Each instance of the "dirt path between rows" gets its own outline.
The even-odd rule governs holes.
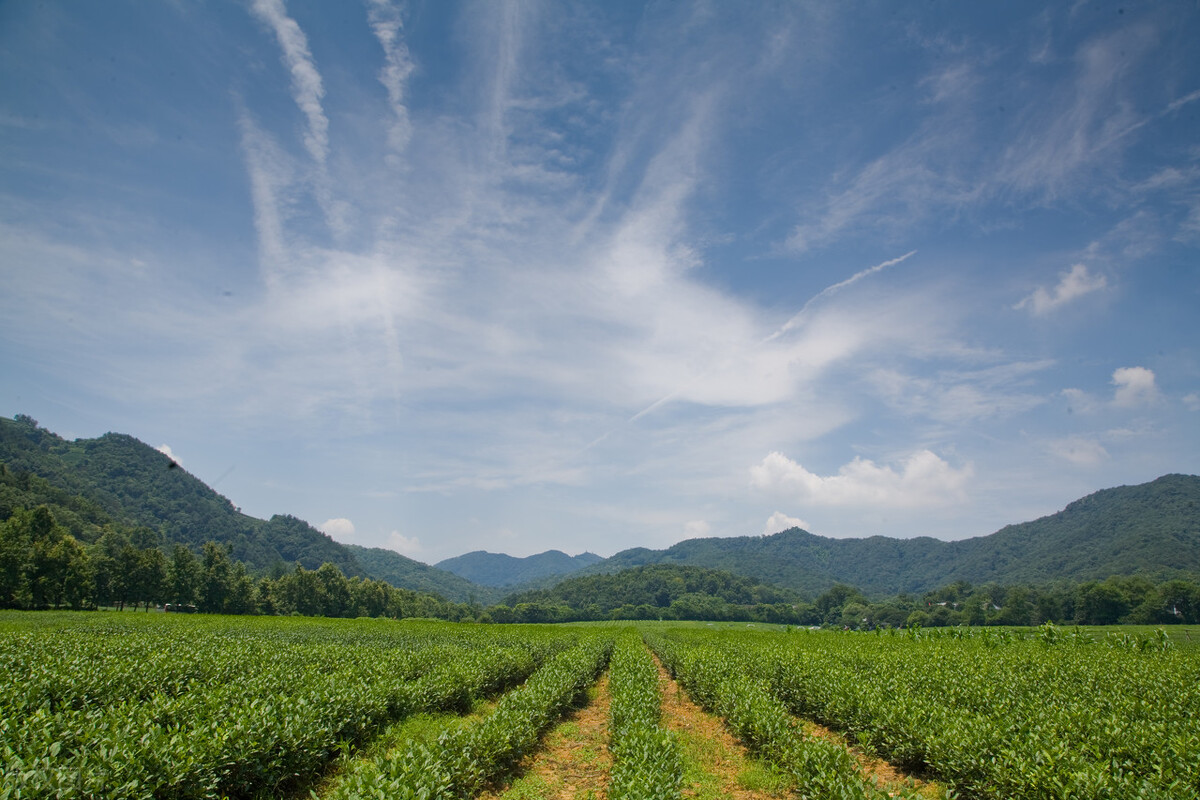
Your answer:
[[[590,693],[587,706],[570,713],[546,736],[538,750],[523,761],[517,772],[519,777],[500,793],[488,792],[479,796],[479,800],[604,800],[613,760],[608,748],[608,726],[611,698],[608,688],[609,677],[606,671]]]
[[[790,794],[781,781],[768,789],[754,789],[747,786],[760,780],[769,783],[769,771],[757,762],[725,726],[723,720],[704,711],[692,702],[659,662],[660,683],[665,687],[663,701],[663,725],[679,734],[683,740],[706,741],[711,746],[703,748],[711,754],[705,759],[704,768],[718,780],[717,794],[698,791],[696,786],[685,786],[684,797],[718,797],[736,800],[756,800],[786,796]],[[803,730],[809,735],[822,738],[847,749],[854,757],[864,775],[884,788],[895,788],[910,784],[931,797],[943,797],[941,788],[935,783],[913,778],[886,761],[868,755],[848,742],[845,737],[833,730],[808,720],[802,720]]]
[[[781,793],[746,786],[757,767],[748,751],[728,730],[721,719],[704,711],[688,697],[682,688],[656,658],[659,674],[660,684],[663,688],[661,724],[679,737],[685,757],[704,773],[699,775],[685,767],[684,797],[701,799],[716,798],[730,798],[734,800],[762,800],[781,796]]]
[[[570,713],[546,735],[537,751],[524,758],[509,785],[480,795],[478,800],[605,800],[613,760],[608,747],[610,705],[609,678],[607,671],[590,691],[588,705]],[[684,764],[683,797],[689,800],[768,800],[791,796],[790,786],[761,761],[755,760],[718,717],[706,712],[694,703],[656,658],[662,696],[662,726],[677,734]],[[909,777],[885,761],[867,756],[836,732],[807,720],[803,722],[805,732],[848,748],[858,761],[863,773],[883,786],[897,787],[906,783]],[[931,796],[939,796],[937,785],[915,781],[917,787],[928,787]]]

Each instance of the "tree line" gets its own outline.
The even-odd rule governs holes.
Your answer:
[[[871,600],[855,587],[838,583],[812,600],[768,601],[745,599],[746,581],[736,576],[722,587],[721,581],[728,573],[703,569],[711,588],[709,593],[685,592],[674,596],[671,589],[685,584],[674,573],[680,567],[662,566],[629,569],[606,577],[604,584],[590,582],[587,599],[572,603],[563,598],[579,597],[572,587],[509,597],[510,605],[492,606],[486,613],[496,622],[560,622],[609,619],[737,621],[862,629],[969,625],[1032,626],[1044,623],[1088,625],[1140,624],[1200,624],[1200,583],[1193,579],[1174,579],[1157,583],[1141,576],[1114,576],[1105,580],[1045,587],[1007,586],[992,583],[976,586],[962,580],[923,595],[903,594],[883,600]],[[627,579],[630,591],[624,592],[621,585]]]
[[[16,508],[0,526],[0,608],[37,609],[149,608],[169,605],[175,609],[231,614],[290,614],[339,617],[421,617],[503,623],[657,619],[755,622],[861,628],[920,626],[1078,624],[1083,625],[1200,623],[1200,583],[1191,578],[1154,582],[1142,576],[1120,576],[1080,584],[1043,587],[980,585],[960,581],[929,593],[871,600],[855,587],[837,584],[811,600],[725,571],[678,565],[649,565],[611,574],[568,579],[552,589],[518,594],[497,605],[451,603],[438,596],[399,588],[378,580],[347,575],[329,561],[314,570],[279,562],[265,574],[255,575],[224,546],[209,541],[197,553],[179,543],[167,555],[155,530],[106,524],[94,542],[79,541],[45,505],[30,509]]]
[[[149,608],[170,605],[173,609],[228,614],[291,614],[340,617],[431,617],[455,620],[472,618],[473,610],[469,605],[450,603],[436,596],[394,587],[382,581],[345,576],[337,565],[328,562],[314,570],[277,564],[267,575],[252,576],[244,563],[231,559],[230,548],[207,541],[198,555],[184,545],[175,544],[169,557],[160,547],[160,536],[151,529],[107,525],[95,543],[81,542],[57,522],[49,508],[42,506],[32,509],[17,508],[0,526],[0,608],[39,609]]]

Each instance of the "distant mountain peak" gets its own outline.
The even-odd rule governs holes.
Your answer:
[[[589,551],[573,557],[559,550],[553,549],[541,553],[521,558],[479,550],[438,562],[435,566],[478,584],[500,588],[541,581],[551,578],[567,576],[604,560]]]

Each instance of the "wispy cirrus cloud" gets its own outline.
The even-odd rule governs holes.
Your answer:
[[[1062,273],[1058,284],[1051,289],[1039,287],[1015,305],[1013,309],[1026,310],[1036,316],[1043,316],[1060,307],[1084,295],[1102,290],[1107,287],[1107,280],[1104,275],[1090,273],[1086,265],[1080,263],[1072,266],[1069,271]]]
[[[304,146],[316,164],[324,165],[329,153],[329,122],[322,105],[325,90],[322,79],[311,54],[307,37],[296,21],[288,15],[283,0],[254,0],[251,6],[252,13],[272,30],[282,51],[283,62],[290,74],[292,96],[296,104],[307,119],[307,129],[304,136]]]
[[[272,31],[281,50],[283,64],[289,73],[292,99],[305,117],[307,123],[302,139],[306,150],[314,163],[314,172],[311,182],[313,197],[320,207],[329,230],[337,237],[343,237],[351,230],[348,219],[350,211],[348,203],[334,195],[327,164],[330,150],[329,121],[323,107],[325,92],[324,83],[310,50],[307,36],[296,21],[289,16],[282,0],[255,0],[249,10]]]
[[[408,80],[416,68],[403,37],[403,21],[400,8],[389,0],[368,0],[368,22],[384,52],[385,62],[379,73],[379,80],[386,90],[393,118],[388,130],[388,142],[393,159],[407,147],[412,134],[412,124],[405,101]]]
[[[1101,443],[1095,439],[1085,436],[1073,436],[1064,438],[1052,439],[1047,446],[1049,451],[1054,455],[1078,466],[1089,467],[1096,466],[1110,460],[1110,455]]]

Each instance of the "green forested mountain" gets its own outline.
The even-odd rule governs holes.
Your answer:
[[[1146,484],[1102,490],[1068,505],[1063,511],[1037,520],[1007,527],[991,535],[948,543],[930,538],[896,539],[879,536],[862,539],[832,539],[793,529],[770,536],[690,539],[663,550],[629,549],[584,571],[588,573],[614,572],[633,566],[652,564],[685,564],[725,570],[812,595],[838,583],[851,584],[874,596],[924,592],[960,580],[976,583],[1037,584],[1099,580],[1112,575],[1144,575],[1155,580],[1200,573],[1200,476],[1168,475]]]
[[[975,584],[1032,585],[1102,580],[1114,575],[1141,575],[1154,580],[1200,575],[1200,476],[1168,475],[1149,483],[1099,491],[1046,518],[1007,527],[991,535],[951,543],[927,538],[830,539],[794,529],[770,536],[691,539],[664,550],[630,549],[580,570],[580,566],[598,558],[588,553],[573,558],[556,550],[525,559],[485,553],[466,554],[431,567],[386,550],[343,546],[293,516],[276,516],[264,521],[248,516],[161,453],[131,437],[110,433],[98,438],[67,441],[43,429],[26,416],[0,422],[0,521],[18,509],[47,505],[57,523],[83,544],[96,543],[107,526],[146,531],[166,548],[180,543],[197,552],[209,540],[231,548],[231,556],[254,570],[275,572],[297,563],[312,571],[327,563],[335,564],[346,576],[372,576],[406,589],[435,593],[459,602],[493,603],[503,594],[497,588],[545,588],[561,574],[600,575],[652,564],[686,565],[726,571],[749,579],[755,585],[771,584],[813,597],[836,584],[854,585],[871,597],[928,592],[959,580]]]
[[[151,530],[166,550],[179,543],[198,553],[209,540],[232,548],[230,556],[252,570],[278,572],[297,563],[310,571],[331,562],[347,576],[371,577],[404,589],[439,595],[455,602],[494,602],[501,593],[387,550],[340,544],[302,520],[289,515],[277,515],[265,521],[241,513],[233,504],[155,449],[127,435],[109,433],[98,438],[67,441],[43,429],[27,416],[0,420],[0,521],[9,517],[16,508],[49,507],[56,521],[82,543],[94,543],[108,525]]]
[[[540,582],[544,579],[568,575],[604,560],[600,556],[587,552],[572,557],[559,550],[550,550],[542,553],[522,558],[482,551],[475,551],[438,562],[436,567],[453,573],[474,583],[492,587],[509,587],[536,582]]]
[[[198,552],[204,542],[213,541],[232,547],[232,557],[252,569],[265,570],[276,564],[298,564],[314,570],[327,562],[337,565],[346,576],[364,575],[364,570],[349,551],[307,523],[294,517],[277,515],[265,521],[241,513],[233,504],[155,449],[127,435],[108,433],[98,438],[67,441],[44,429],[25,416],[14,420],[0,419],[0,462],[15,476],[30,475],[43,479],[50,489],[72,496],[94,517],[101,512],[109,521],[152,529],[162,535],[164,545],[183,544]],[[77,537],[89,542],[94,538],[83,529]]]

